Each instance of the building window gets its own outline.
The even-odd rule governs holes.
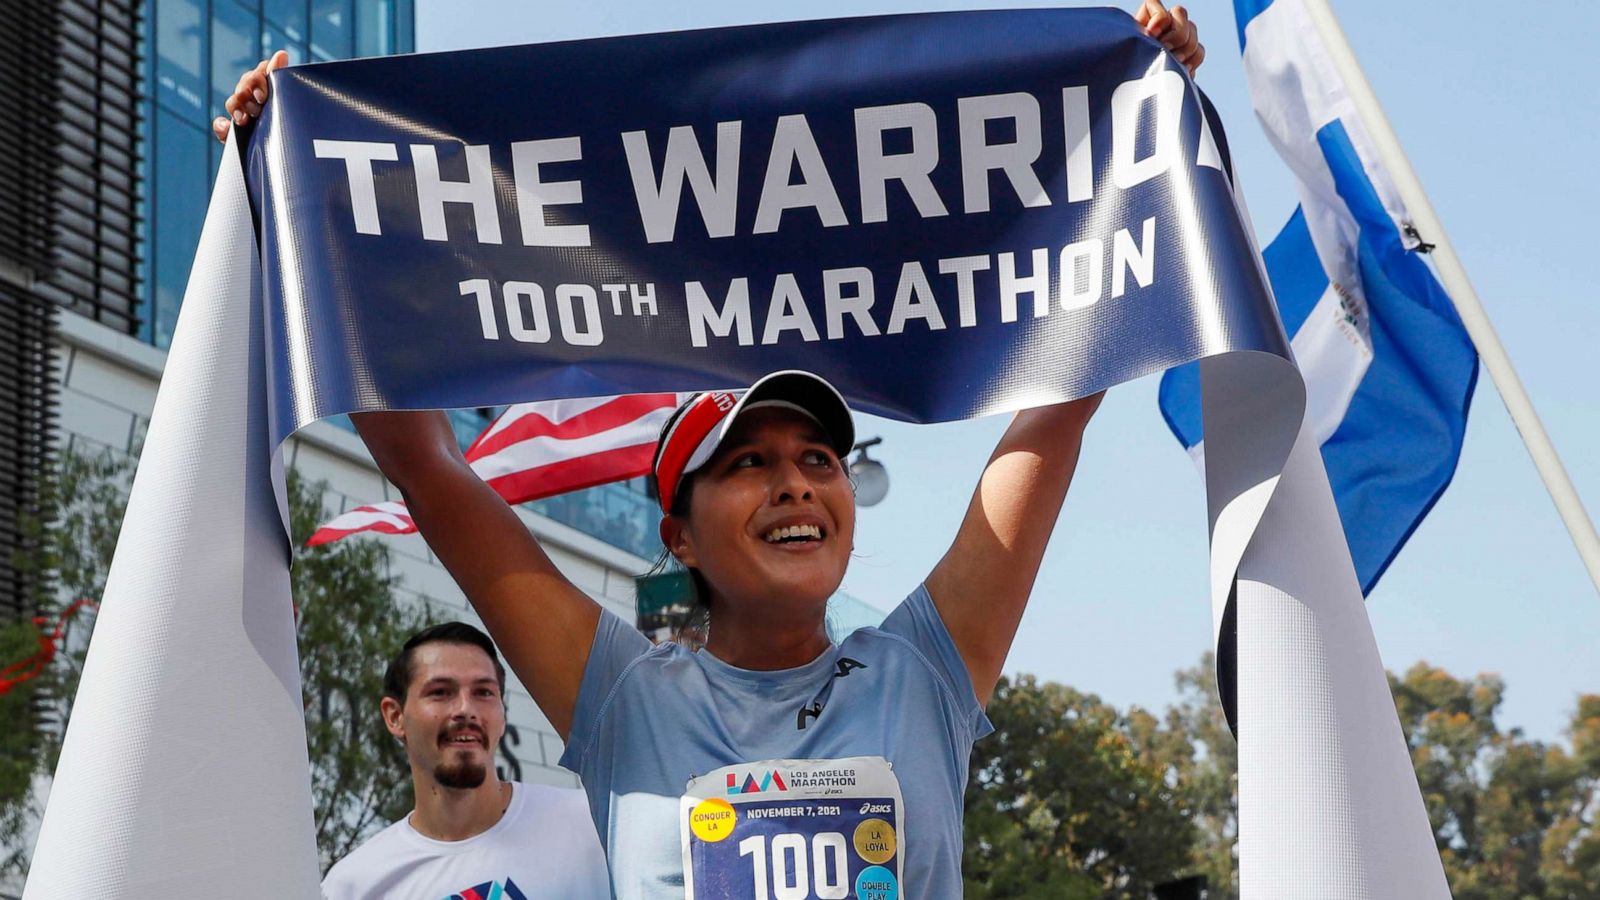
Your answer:
[[[414,37],[415,33],[414,20],[414,7],[413,0],[399,0],[396,11],[395,22],[396,26],[395,31],[396,35],[394,53],[410,53],[414,51]]]
[[[291,66],[311,61],[350,57],[358,48],[364,56],[410,51],[415,39],[413,0],[156,0],[139,6],[149,11],[139,37],[148,51],[144,72],[150,89],[140,121],[139,143],[144,167],[139,206],[145,220],[139,227],[141,296],[139,303],[141,337],[162,348],[169,345],[221,152],[209,133],[211,118],[220,114],[241,73],[278,49],[287,51]]]
[[[285,38],[285,43],[300,44],[306,41],[309,33],[307,27],[307,9],[306,0],[264,0],[263,13],[267,23],[277,29]]]
[[[447,415],[460,447],[465,450],[487,426],[492,418],[488,408],[461,408],[448,410]]]
[[[190,0],[165,0],[158,5],[155,18],[157,50],[156,77],[156,96],[162,105],[185,114],[199,113],[205,101],[205,81],[203,68],[205,33],[203,21],[203,4]]]
[[[287,52],[289,60],[289,65],[298,65],[308,61],[305,46],[302,42],[293,39],[284,31],[270,24],[264,27],[262,34],[260,57],[267,57],[281,49]]]
[[[393,0],[367,0],[358,5],[356,28],[356,56],[367,57],[388,55],[395,52],[393,38],[395,25]]]
[[[258,18],[256,14],[225,0],[215,4],[212,26],[211,83],[211,114],[222,114],[226,100],[231,94],[241,74],[255,65],[259,59],[256,37],[258,33]]]
[[[350,0],[311,0],[311,51],[313,56],[322,60],[344,59],[352,55],[354,47],[353,38],[354,26]]]
[[[207,136],[204,131],[163,108],[157,111],[153,159],[154,177],[152,192],[156,199],[152,232],[160,238],[151,242],[155,246],[154,276],[153,342],[162,349],[169,346],[205,216],[210,183]]]

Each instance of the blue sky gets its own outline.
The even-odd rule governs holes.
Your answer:
[[[1551,15],[1547,6],[1469,2],[1448,5],[1346,0],[1335,9],[1590,511],[1600,510],[1600,380],[1594,375],[1600,324],[1592,210],[1600,199],[1592,161],[1600,158],[1600,103],[1589,86],[1593,69],[1583,43],[1563,36],[1579,21]],[[1421,658],[1460,675],[1498,671],[1510,686],[1500,722],[1546,740],[1559,737],[1579,692],[1600,692],[1600,603],[1487,375],[1480,380],[1456,481],[1369,598],[1369,610],[1386,665],[1400,671]],[[1007,667],[1099,693],[1110,702],[1160,708],[1173,698],[1172,671],[1192,664],[1210,643],[1204,496],[1195,468],[1161,424],[1152,377],[1114,389],[1090,429],[1082,463]],[[847,591],[882,608],[894,604],[934,565],[953,535],[982,465],[1005,426],[1004,417],[940,426],[911,426],[874,419],[861,422],[863,435],[880,434],[893,485],[885,503],[862,512]],[[872,0],[745,3],[699,0],[671,4],[593,0],[571,4],[418,0],[417,48],[427,51],[859,14],[1055,4]],[[1198,0],[1188,4],[1209,51],[1199,81],[1221,111],[1254,219],[1268,241],[1296,204],[1292,181],[1255,124],[1242,75],[1231,3]]]

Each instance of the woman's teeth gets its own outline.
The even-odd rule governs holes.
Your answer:
[[[769,543],[802,540],[820,540],[822,536],[821,528],[814,525],[796,525],[776,528],[768,532],[764,537],[765,541]]]

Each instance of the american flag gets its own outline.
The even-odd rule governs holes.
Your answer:
[[[515,404],[504,411],[470,445],[464,455],[471,468],[510,505],[648,474],[660,429],[683,397],[672,392]],[[354,507],[319,528],[306,543],[312,547],[362,532],[405,534],[417,531],[403,501],[396,500]]]

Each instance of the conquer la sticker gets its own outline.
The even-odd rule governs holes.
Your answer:
[[[879,756],[827,760],[774,760],[730,766],[691,780],[680,803],[680,829],[687,900],[899,900],[905,840],[901,792],[889,762]]]

